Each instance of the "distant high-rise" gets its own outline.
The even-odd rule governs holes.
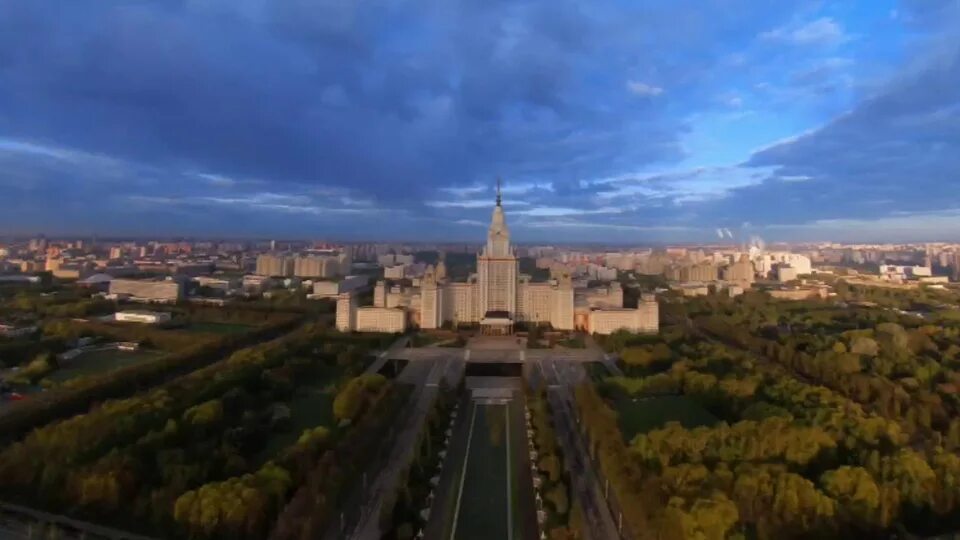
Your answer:
[[[604,315],[607,305],[577,307],[572,279],[568,271],[559,272],[548,282],[533,282],[530,276],[520,274],[518,258],[510,243],[510,233],[506,223],[501,194],[498,183],[497,196],[484,248],[477,258],[477,273],[469,276],[465,282],[449,282],[445,261],[441,258],[436,267],[428,267],[421,283],[419,298],[421,327],[426,329],[437,328],[447,323],[456,325],[479,324],[483,332],[497,334],[510,333],[516,323],[549,325],[558,330],[587,329],[590,318],[587,312],[596,312],[599,319],[605,321],[597,330],[603,332],[621,327],[636,331],[649,331],[658,325],[656,300],[645,301],[640,314],[635,309],[623,309],[622,289],[617,285],[611,297],[616,300],[616,315]],[[374,295],[374,306],[390,305],[383,302],[386,286],[384,282],[378,282]],[[577,324],[578,312],[581,322]]]
[[[288,277],[293,275],[294,262],[293,259],[287,256],[271,254],[262,254],[257,257],[256,266],[256,274],[266,276],[279,276]]]
[[[493,321],[511,321],[515,319],[517,292],[517,281],[519,270],[518,260],[510,244],[510,233],[506,223],[502,205],[500,186],[498,180],[496,203],[488,231],[486,244],[477,261],[480,311],[485,320],[492,324],[497,324]]]

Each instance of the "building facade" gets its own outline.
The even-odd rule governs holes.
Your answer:
[[[342,279],[334,281],[318,281],[313,284],[313,298],[338,298],[340,294],[347,292],[355,292],[368,286],[368,278],[365,276],[347,276]]]
[[[147,324],[158,324],[172,320],[170,312],[161,312],[138,310],[127,310],[114,313],[114,320],[118,322],[129,322]]]
[[[264,276],[276,276],[289,277],[293,275],[294,266],[294,262],[292,258],[287,256],[271,254],[262,254],[257,257],[256,264],[256,274]]]
[[[638,303],[638,308],[617,308],[595,309],[589,312],[587,332],[605,335],[621,330],[639,333],[657,333],[659,326],[659,309],[658,304],[652,296],[644,296]]]
[[[361,332],[402,333],[406,331],[406,310],[395,308],[384,308],[368,306],[359,308],[356,311],[355,330]]]
[[[137,300],[174,303],[183,298],[183,287],[180,282],[173,280],[146,280],[114,279],[110,281],[109,291],[110,295],[125,296]]]
[[[581,297],[580,303],[589,304],[589,312],[576,310],[574,284],[568,269],[558,268],[547,282],[533,282],[530,276],[519,273],[519,260],[512,245],[498,185],[497,195],[485,244],[478,256],[476,272],[469,275],[465,281],[449,281],[443,260],[435,267],[428,265],[417,288],[392,287],[383,279],[375,285],[372,308],[358,308],[351,299],[340,295],[337,308],[337,327],[360,331],[397,331],[382,328],[399,328],[396,312],[409,313],[404,322],[418,323],[421,329],[436,329],[445,326],[478,326],[485,334],[511,334],[516,323],[548,325],[557,330],[588,330],[594,327],[602,333],[622,328],[639,332],[657,331],[658,313],[656,300],[651,297],[642,302],[636,310],[623,308],[623,291],[618,283],[589,291]],[[382,263],[395,262],[385,258]]]

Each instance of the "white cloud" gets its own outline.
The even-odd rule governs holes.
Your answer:
[[[464,219],[460,219],[455,221],[456,224],[472,226],[485,227],[488,225],[483,222],[476,220]]]
[[[610,206],[592,209],[586,209],[542,206],[530,209],[513,212],[513,214],[520,216],[535,217],[555,217],[584,215],[601,214],[615,214],[624,212],[625,208],[612,207]]]
[[[464,199],[462,200],[444,201],[440,200],[432,201],[428,201],[423,204],[436,208],[487,208],[492,209],[494,205],[494,201],[489,199]],[[510,200],[506,205],[511,207],[518,206],[527,206],[531,203],[521,200]]]
[[[639,81],[635,81],[631,80],[626,83],[626,86],[629,91],[635,95],[643,97],[655,97],[664,93],[664,88],[652,85]]]
[[[205,180],[211,185],[219,187],[233,187],[236,183],[236,181],[230,178],[216,174],[204,173],[197,173],[194,175]]]
[[[832,45],[844,42],[848,39],[842,27],[830,17],[824,17],[802,25],[789,25],[764,32],[759,35],[760,39],[788,43],[796,45]]]
[[[892,212],[887,215],[874,218],[853,218],[823,219],[797,224],[765,224],[764,229],[786,233],[791,233],[795,236],[808,238],[829,239],[836,241],[847,241],[860,240],[873,234],[875,239],[882,239],[890,241],[952,240],[960,236],[960,229],[957,225],[960,214],[960,208],[949,208],[937,210],[910,212]]]
[[[273,193],[257,193],[235,197],[163,197],[144,195],[129,195],[125,197],[126,201],[150,205],[175,206],[197,208],[220,206],[231,206],[243,209],[320,216],[339,214],[377,214],[391,211],[383,208],[370,209],[321,206],[313,203],[309,197],[297,195],[288,195]]]

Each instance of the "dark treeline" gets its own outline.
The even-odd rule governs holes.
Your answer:
[[[575,540],[583,538],[582,532],[583,522],[580,506],[572,499],[571,480],[564,464],[564,456],[554,426],[552,412],[543,391],[535,392],[527,391],[527,405],[530,412],[529,422],[533,432],[532,440],[536,453],[536,462],[538,473],[533,481],[543,495],[544,509],[547,513],[547,519],[543,525],[543,529],[551,540]]]
[[[464,395],[462,386],[455,389],[442,385],[439,392],[428,413],[417,440],[411,462],[404,469],[398,477],[397,483],[384,498],[380,519],[380,529],[384,531],[383,540],[411,540],[425,527],[426,523],[421,512],[424,508],[432,508],[431,504],[442,505],[445,501],[430,500],[430,495],[434,489],[429,480],[439,474],[442,461],[440,454],[446,447],[444,443],[450,439],[446,434],[455,419],[452,414],[459,396]]]
[[[273,540],[295,540],[305,538],[318,538],[331,528],[337,526],[339,519],[337,511],[350,501],[358,505],[363,503],[350,497],[357,493],[362,473],[368,470],[377,453],[388,449],[391,441],[387,437],[397,420],[398,413],[404,410],[404,404],[408,402],[412,391],[412,386],[393,383],[369,400],[369,406],[350,429],[336,447],[325,453],[310,469],[301,485],[297,488],[277,519],[269,538]]]
[[[0,438],[7,441],[18,438],[31,429],[56,419],[81,412],[102,401],[132,394],[216,361],[242,347],[283,334],[301,323],[296,316],[279,317],[272,323],[242,334],[225,335],[212,341],[201,340],[196,344],[153,360],[120,368],[102,375],[84,377],[68,386],[37,394],[26,400],[10,404],[0,419]]]
[[[355,480],[355,471],[369,459],[369,447],[380,440],[409,391],[376,374],[351,377],[353,364],[365,357],[367,339],[352,343],[314,323],[272,340],[233,352],[229,357],[127,399],[106,401],[88,412],[38,428],[0,453],[0,491],[8,498],[87,519],[178,538],[265,538],[273,527],[275,519],[306,485],[314,485],[301,499],[334,507],[340,503],[340,491]],[[270,439],[288,430],[291,409],[299,398],[319,391],[334,392],[329,415],[317,414],[305,432],[292,434],[291,444],[275,448]],[[319,510],[310,514],[314,524],[321,524]],[[314,397],[301,407],[317,407]]]
[[[641,537],[720,538],[741,534],[750,537],[873,537],[889,535],[902,528],[918,534],[950,533],[960,528],[960,427],[957,393],[960,344],[960,326],[948,310],[915,317],[893,308],[940,302],[929,292],[856,292],[868,304],[855,306],[832,301],[778,302],[755,292],[734,300],[715,295],[665,306],[667,318],[681,324],[666,327],[659,337],[611,336],[604,344],[621,353],[627,377],[608,378],[597,386],[581,387],[576,395],[593,450],[620,503],[630,529]],[[674,394],[694,400],[722,420],[715,425],[685,428],[673,422],[624,442],[614,406],[621,392],[633,398]]]

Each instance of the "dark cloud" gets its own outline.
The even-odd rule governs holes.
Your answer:
[[[14,0],[0,3],[0,158],[8,199],[19,205],[0,224],[141,228],[145,232],[175,225],[184,231],[232,231],[363,236],[444,233],[470,237],[489,209],[423,204],[458,198],[442,188],[490,183],[500,174],[513,185],[533,185],[515,198],[518,225],[541,228],[540,217],[610,226],[626,235],[650,226],[707,228],[740,220],[748,213],[754,223],[784,223],[956,206],[950,187],[959,168],[956,40],[943,21],[954,15],[950,2],[906,1],[901,11],[911,30],[934,38],[916,46],[932,55],[818,131],[754,154],[741,170],[715,167],[630,181],[633,173],[692,158],[682,142],[691,130],[691,113],[710,108],[750,79],[753,67],[728,60],[743,49],[784,74],[788,85],[830,95],[848,83],[847,64],[831,51],[785,70],[785,60],[802,58],[804,43],[837,45],[849,41],[843,24],[810,11],[803,2],[737,0],[661,3],[559,2],[379,2],[231,0],[148,2],[45,3]],[[464,195],[463,200],[491,197],[488,193]],[[893,209],[875,201],[897,200]],[[438,230],[436,223],[463,223]]]
[[[866,100],[852,111],[838,118],[819,130],[753,154],[747,166],[776,167],[776,172],[765,184],[741,190],[727,205],[746,204],[753,199],[790,201],[757,221],[796,223],[819,218],[877,216],[876,200],[894,200],[898,211],[916,211],[960,208],[960,196],[956,189],[960,181],[960,97],[960,48],[940,55],[917,73],[892,83],[882,94]],[[809,177],[805,182],[784,182],[783,178]]]

